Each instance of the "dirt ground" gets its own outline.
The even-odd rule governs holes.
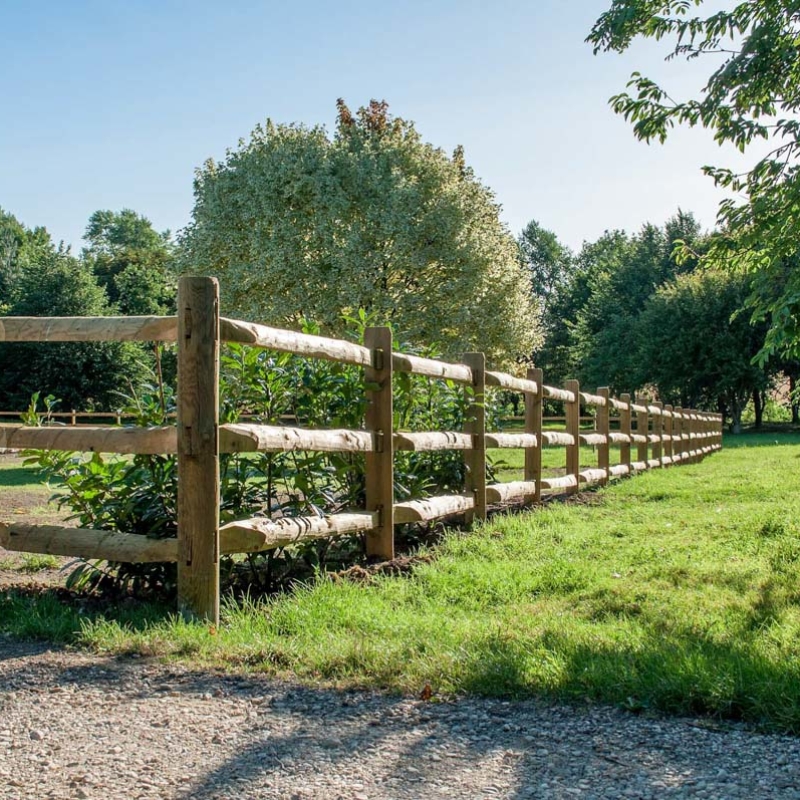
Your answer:
[[[4,482],[11,470],[22,468],[23,462],[19,455],[14,453],[0,453],[0,523],[21,522],[31,524],[61,524],[69,526],[73,523],[65,520],[67,513],[49,500],[52,492],[45,486],[34,489],[18,487]],[[30,554],[26,554],[8,551],[0,546],[0,587],[37,585],[42,586],[63,586],[68,572],[63,568],[74,560],[70,558],[57,558],[58,567],[32,570],[33,563]]]

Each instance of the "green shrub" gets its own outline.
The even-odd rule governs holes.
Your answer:
[[[225,347],[221,357],[221,423],[246,420],[264,424],[279,424],[289,418],[308,428],[362,428],[366,403],[363,369],[232,344]],[[141,455],[126,457],[47,451],[28,451],[26,461],[39,467],[56,487],[55,499],[81,527],[114,530],[160,538],[177,536],[177,465],[175,456]],[[300,452],[224,454],[220,455],[221,523],[257,516],[268,518],[336,513],[348,508],[365,507],[365,460],[363,454]],[[407,430],[462,430],[471,391],[451,382],[396,374],[394,390],[395,427]],[[233,583],[256,582],[258,589],[270,591],[294,579],[300,565],[305,570],[322,568],[331,543],[322,540],[240,559],[223,558],[222,574]],[[460,491],[464,482],[463,456],[459,451],[399,452],[395,460],[395,495],[398,501]],[[112,564],[107,568],[83,562],[73,573],[71,583],[170,596],[175,591],[175,564]],[[152,381],[124,400],[124,411],[135,414],[134,425],[170,425],[175,408],[175,393],[156,368]],[[354,340],[360,340],[369,320],[364,314],[349,321]],[[37,424],[36,395],[29,416],[29,424]],[[307,322],[304,332],[317,333],[316,326]],[[496,424],[497,414],[489,402],[489,416]],[[418,354],[433,357],[438,354],[429,350]],[[48,397],[45,408],[52,410],[53,399]]]

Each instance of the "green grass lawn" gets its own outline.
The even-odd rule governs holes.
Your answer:
[[[226,607],[221,630],[183,623],[154,607],[88,612],[58,603],[53,597],[0,592],[0,630],[19,636],[42,636],[112,653],[138,652],[233,669],[247,669],[308,680],[418,692],[429,683],[435,695],[468,692],[518,697],[535,695],[577,702],[596,701],[680,714],[706,713],[800,733],[800,434],[777,433],[727,439],[725,449],[702,463],[649,472],[585,496],[585,503],[549,503],[541,510],[498,517],[471,534],[453,534],[437,550],[437,557],[405,577],[379,577],[366,585],[322,579],[274,601]]]
[[[33,467],[24,466],[20,459],[4,455],[0,460],[0,498],[4,492],[9,492],[15,489],[38,492],[45,496],[49,496],[50,490],[43,483],[39,471]]]

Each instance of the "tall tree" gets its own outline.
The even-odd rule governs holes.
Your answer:
[[[391,116],[385,103],[375,102],[353,114],[341,100],[335,134],[330,139],[323,128],[267,123],[221,163],[207,162],[196,176],[194,217],[183,239],[185,269],[205,269],[219,277],[223,302],[229,311],[273,324],[297,324],[302,316],[314,319],[328,332],[343,332],[342,315],[364,308],[378,324],[391,323],[402,338],[415,344],[434,343],[451,357],[465,350],[483,349],[493,361],[507,361],[530,354],[538,335],[529,279],[518,262],[516,243],[498,217],[499,208],[491,192],[478,181],[459,148],[452,157],[422,140],[411,123]]]
[[[678,98],[648,77],[634,72],[628,86],[633,90],[611,98],[612,108],[634,124],[635,135],[646,141],[664,140],[675,125],[701,126],[710,130],[719,143],[731,143],[744,152],[755,142],[768,142],[772,149],[748,171],[739,174],[725,167],[708,166],[703,169],[721,187],[744,199],[727,198],[721,201],[717,218],[722,232],[712,240],[706,259],[713,264],[738,267],[770,280],[796,252],[800,234],[800,118],[800,3],[796,0],[743,0],[728,8],[701,16],[691,14],[692,8],[703,6],[703,0],[615,0],[596,22],[588,38],[596,50],[624,52],[637,37],[671,40],[669,56],[714,63],[707,81],[697,97]],[[769,320],[770,328],[762,354],[781,352],[797,357],[800,352],[800,336],[795,322],[800,314],[800,270],[792,270],[780,295],[753,293],[750,298],[754,320]]]
[[[148,219],[129,209],[118,212],[103,210],[95,211],[90,218],[84,238],[88,243],[82,255],[97,277],[99,283],[105,290],[109,300],[123,314],[135,315],[164,314],[172,310],[175,302],[175,287],[172,269],[172,248],[169,232],[157,233]]]
[[[578,376],[589,385],[609,385],[617,391],[630,390],[642,384],[641,363],[632,345],[638,317],[648,299],[660,285],[694,266],[690,261],[679,263],[673,253],[675,236],[686,236],[689,244],[700,247],[699,240],[689,237],[698,235],[699,228],[691,215],[680,212],[662,228],[647,223],[637,235],[629,237],[619,232],[604,236],[599,242],[587,247],[580,257],[584,261],[593,262],[592,281],[588,298],[577,314],[571,338],[574,363],[579,365]]]
[[[53,395],[62,401],[64,408],[112,410],[119,401],[118,392],[127,389],[130,381],[137,383],[143,373],[139,363],[143,352],[133,343],[0,343],[0,407],[13,410],[26,408],[33,392]],[[73,316],[102,315],[110,312],[105,295],[89,268],[63,248],[56,249],[43,229],[36,229],[33,245],[26,243],[9,294],[11,301],[4,313],[15,316]],[[46,236],[48,246],[42,245]]]
[[[660,287],[647,302],[637,322],[638,359],[641,366],[640,382],[655,385],[662,400],[686,406],[718,410],[730,418],[734,432],[740,431],[742,412],[750,397],[767,387],[768,377],[764,370],[752,361],[763,345],[766,332],[765,325],[753,326],[745,315],[737,314],[749,289],[746,278],[722,271],[702,270],[679,276]]]

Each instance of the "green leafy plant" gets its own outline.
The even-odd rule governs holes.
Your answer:
[[[364,376],[360,368],[233,344],[226,346],[221,357],[221,422],[249,421],[264,424],[290,423],[312,428],[362,428],[366,404]],[[158,538],[177,535],[177,465],[175,456],[141,455],[126,457],[29,450],[26,461],[44,471],[56,488],[55,499],[82,528],[115,530]],[[221,523],[257,516],[269,518],[336,513],[347,508],[363,508],[365,501],[365,460],[361,453],[280,452],[220,454]],[[229,585],[245,590],[271,591],[311,570],[321,569],[333,551],[338,561],[359,558],[362,550],[349,541],[334,546],[324,540],[237,559],[223,558],[222,572]],[[460,430],[464,423],[471,391],[450,381],[430,380],[397,373],[395,380],[395,426],[407,430]],[[463,455],[457,451],[398,453],[395,462],[395,493],[398,501],[461,490],[464,479]],[[102,564],[81,562],[70,578],[73,585],[167,595],[175,591],[175,564]],[[138,426],[170,425],[175,411],[175,392],[161,377],[159,358],[151,380],[124,398],[124,410]],[[372,320],[366,313],[348,319],[350,337],[359,341]],[[47,397],[45,417],[36,410],[39,398],[34,396],[28,418],[29,424],[47,423],[55,401]],[[493,400],[487,407],[494,424],[497,414]],[[318,333],[316,325],[305,322],[304,332]],[[428,349],[418,354],[432,357],[438,354]]]

